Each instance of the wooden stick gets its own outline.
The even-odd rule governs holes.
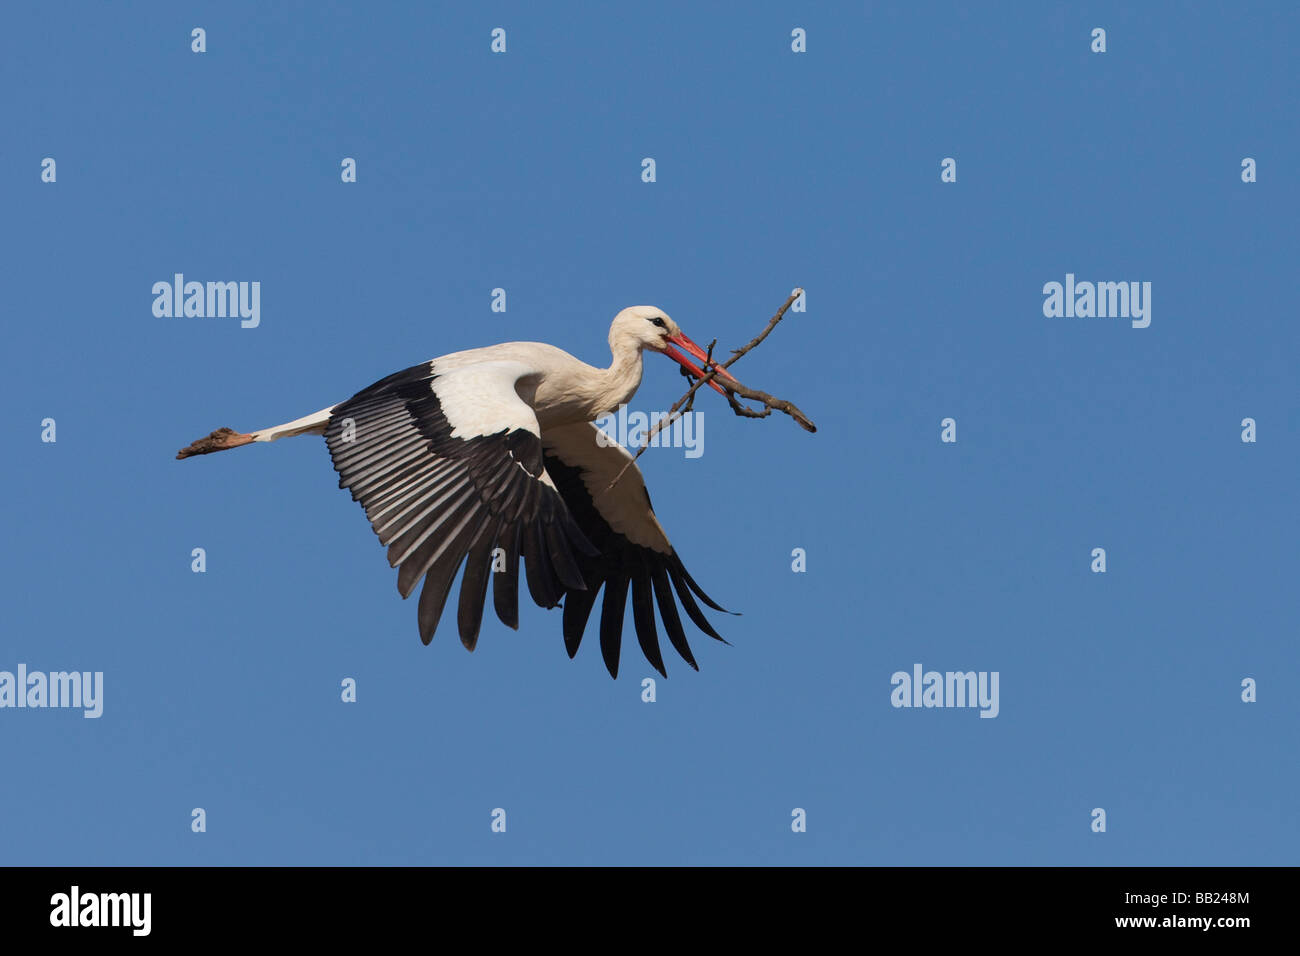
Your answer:
[[[683,374],[695,380],[689,389],[647,433],[635,455],[626,463],[607,488],[612,489],[626,471],[647,449],[654,436],[692,409],[695,395],[700,387],[714,380],[725,390],[728,403],[737,416],[749,418],[766,418],[775,410],[782,411],[807,431],[816,433],[816,426],[793,402],[775,397],[765,392],[747,387],[737,381],[716,378],[720,369],[727,369],[745,355],[764,341],[784,317],[790,307],[803,293],[803,288],[796,288],[768,322],[765,328],[746,345],[733,351],[732,356],[719,366],[712,363],[712,353],[717,340],[710,344],[703,369],[706,374],[701,378],[696,378],[683,368]],[[740,403],[735,396],[762,403],[763,408],[749,408]]]

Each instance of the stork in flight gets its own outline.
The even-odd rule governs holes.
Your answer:
[[[594,420],[628,402],[641,382],[643,349],[666,354],[699,378],[705,372],[673,345],[703,363],[708,356],[659,308],[638,305],[619,312],[607,337],[614,362],[599,370],[544,342],[516,342],[452,353],[390,375],[344,401],[294,421],[244,434],[221,428],[177,453],[177,459],[303,434],[324,435],[340,482],[361,503],[398,576],[398,590],[404,599],[425,579],[418,605],[418,630],[425,645],[432,640],[458,569],[464,564],[457,616],[460,639],[468,651],[475,649],[491,575],[495,610],[502,623],[517,630],[519,561],[522,556],[529,593],[541,608],[563,606],[562,629],[569,657],[575,656],[600,589],[605,587],[598,632],[602,656],[612,678],[617,676],[625,608],[630,586],[636,636],[647,661],[666,677],[655,624],[655,604],[672,647],[697,671],[672,592],[698,629],[722,642],[694,600],[729,614],[704,593],[684,567],[654,513],[641,473],[626,450],[611,440],[598,441]]]

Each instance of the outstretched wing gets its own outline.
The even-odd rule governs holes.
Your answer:
[[[530,594],[541,607],[555,607],[566,592],[586,587],[576,554],[594,550],[570,515],[544,466],[539,424],[531,407],[520,398],[515,385],[536,371],[517,361],[485,361],[441,371],[437,359],[388,376],[332,409],[325,437],[340,483],[361,504],[398,574],[398,590],[406,599],[422,576],[425,580],[418,606],[419,631],[424,644],[432,639],[459,566],[466,563],[457,614],[461,642],[472,651],[480,628],[489,574],[494,573],[494,607],[503,624],[518,627],[518,563],[523,555]]]
[[[600,619],[600,648],[610,676],[617,677],[625,608],[630,586],[635,629],[640,646],[650,664],[666,677],[657,634],[654,607],[656,603],[670,642],[687,664],[698,670],[674,601],[673,590],[690,618],[702,632],[724,643],[700,610],[695,597],[714,609],[729,614],[702,591],[680,561],[655,515],[640,470],[632,463],[611,490],[610,484],[633,456],[589,422],[546,429],[541,436],[546,469],[581,531],[600,553],[576,555],[585,588],[567,587],[563,616],[563,631],[569,656],[575,656],[601,586],[605,590]]]

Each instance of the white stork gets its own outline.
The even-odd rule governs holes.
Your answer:
[[[654,513],[641,473],[633,463],[611,489],[610,484],[633,457],[613,440],[598,443],[594,420],[627,403],[641,382],[643,349],[666,354],[698,377],[705,373],[674,345],[703,363],[708,356],[659,308],[638,305],[619,312],[607,337],[614,360],[608,369],[597,369],[544,342],[516,342],[452,353],[390,375],[344,401],[294,421],[245,434],[222,428],[177,453],[177,459],[303,434],[324,435],[342,487],[361,503],[398,576],[397,588],[404,599],[425,579],[418,605],[418,630],[425,645],[432,639],[458,569],[464,564],[457,617],[461,641],[470,652],[476,645],[491,574],[495,612],[505,625],[518,629],[518,560],[523,556],[529,593],[541,608],[563,606],[562,629],[569,657],[575,656],[600,589],[605,590],[600,619],[600,648],[611,678],[617,676],[625,607],[630,585],[635,629],[647,661],[666,677],[655,624],[655,603],[671,644],[690,666],[698,670],[674,602],[673,591],[697,628],[722,642],[694,600],[729,614],[704,593],[684,567]]]

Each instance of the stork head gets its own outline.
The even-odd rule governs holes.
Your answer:
[[[659,352],[664,352],[672,335],[679,335],[681,330],[665,312],[653,306],[635,306],[622,310],[615,318],[610,330],[610,349],[618,350],[619,345],[625,347],[646,348]]]
[[[610,330],[609,345],[615,354],[626,348],[647,349],[667,355],[698,377],[703,377],[704,371],[674,347],[680,348],[703,363],[708,357],[706,352],[683,333],[678,325],[662,310],[656,307],[643,305],[626,308],[616,316]],[[726,393],[714,380],[708,384],[722,395]],[[729,373],[719,370],[718,377],[736,381]]]

